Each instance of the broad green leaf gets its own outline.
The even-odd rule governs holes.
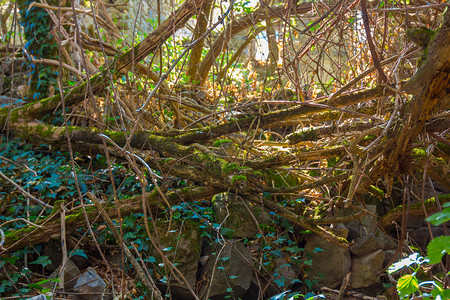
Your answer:
[[[450,254],[450,236],[440,236],[435,238],[428,244],[427,249],[427,254],[431,264],[434,264],[439,263],[442,257],[445,253]]]
[[[408,274],[403,276],[398,280],[397,285],[398,294],[402,299],[407,297],[411,294],[416,292],[417,291],[419,287],[417,278],[415,276],[411,275]]]
[[[434,214],[427,218],[426,220],[432,224],[436,226],[446,222],[450,220],[450,207],[443,209],[442,211]]]

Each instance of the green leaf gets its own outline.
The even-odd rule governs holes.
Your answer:
[[[444,209],[440,212],[434,214],[427,218],[426,220],[432,224],[436,226],[446,222],[450,220],[450,207]]]
[[[402,299],[407,297],[411,294],[416,292],[419,288],[418,281],[416,277],[408,274],[403,276],[398,280],[397,284],[397,288],[399,296]]]
[[[173,218],[175,219],[179,219],[181,216],[181,212],[179,211],[175,211],[173,214]]]
[[[318,247],[315,247],[315,250],[314,248],[313,253],[316,253],[322,252],[326,251]]]
[[[232,239],[234,234],[234,230],[227,228],[223,227],[220,229],[220,233],[230,239]]]
[[[47,264],[48,265],[52,263],[48,256],[40,256],[39,258],[32,262],[29,263],[32,264],[39,264],[43,266],[44,268]]]
[[[445,253],[450,254],[450,236],[440,236],[435,238],[428,244],[427,249],[427,254],[431,264],[434,264],[439,263]]]
[[[296,246],[291,246],[293,247],[287,247],[285,250],[290,252],[294,254],[299,253],[301,250],[302,252],[302,249]]]
[[[79,249],[75,249],[72,253],[72,255],[77,255],[85,258],[88,259],[87,255],[85,254],[84,250]]]

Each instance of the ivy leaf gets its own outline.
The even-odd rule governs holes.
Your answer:
[[[29,263],[32,264],[39,264],[43,266],[44,268],[47,264],[48,265],[52,263],[48,256],[40,256],[39,258],[32,262]]]
[[[85,254],[84,250],[79,249],[75,249],[72,253],[72,255],[75,255],[83,257],[87,259],[88,259],[87,255]]]
[[[301,249],[300,248],[296,246],[291,246],[293,247],[287,247],[285,250],[295,254],[301,251]]]
[[[397,288],[399,296],[402,299],[407,297],[411,294],[416,292],[419,289],[418,280],[415,276],[409,274],[403,276],[398,280],[397,284]]]
[[[136,238],[136,235],[135,234],[131,232],[127,232],[123,237],[124,240],[132,239]]]
[[[144,262],[155,263],[157,262],[155,258],[152,256],[149,257],[142,260],[144,261]]]
[[[313,253],[317,253],[325,251],[325,250],[322,249],[318,247],[315,247],[314,251],[313,249]]]
[[[223,227],[220,229],[220,233],[230,239],[232,239],[234,234],[234,230],[227,228]]]
[[[439,263],[445,253],[450,254],[450,236],[440,236],[435,238],[428,244],[427,249],[427,254],[431,264],[434,264]]]

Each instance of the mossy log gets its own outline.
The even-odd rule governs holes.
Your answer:
[[[381,86],[363,91],[339,96],[334,99],[321,101],[313,104],[304,103],[293,107],[263,114],[250,116],[236,119],[220,125],[208,127],[200,130],[195,130],[185,133],[178,132],[175,141],[181,144],[186,145],[216,138],[225,135],[238,132],[251,130],[256,123],[262,128],[278,127],[281,122],[299,118],[303,116],[334,109],[334,107],[339,108],[354,104],[361,103],[384,97],[393,93],[392,91]],[[254,122],[256,118],[259,122]]]
[[[385,229],[393,225],[395,221],[399,221],[402,216],[403,212],[407,213],[409,217],[425,217],[424,206],[428,216],[439,211],[434,197],[424,201],[424,203],[420,202],[413,204],[408,207],[401,205],[392,210],[381,218],[378,223],[378,226],[383,229]],[[439,195],[438,198],[440,203],[442,204],[450,202],[450,195]]]
[[[25,247],[49,241],[50,239],[59,237],[61,230],[61,223],[58,209],[45,218],[35,223],[39,226],[30,225],[24,228],[17,230],[5,232],[5,242],[3,246],[6,249],[0,252],[2,255]],[[173,204],[179,203],[182,201],[188,201],[199,200],[203,198],[210,197],[218,192],[214,187],[193,187],[174,190],[165,193],[165,197]],[[78,228],[85,226],[86,217],[91,221],[98,219],[100,215],[95,205],[85,205],[86,215],[84,215],[82,207],[78,207],[66,212],[65,224],[66,232],[69,233]],[[118,218],[119,211],[122,216],[142,211],[142,196],[140,195],[131,198],[120,200],[116,202],[103,203],[107,214],[112,218]],[[165,203],[159,192],[155,190],[146,195],[146,201],[150,207],[158,207],[162,209],[166,208]]]

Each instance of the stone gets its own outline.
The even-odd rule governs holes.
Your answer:
[[[396,250],[398,245],[398,242],[388,235],[379,230],[376,234],[376,238],[383,246],[382,250]]]
[[[415,216],[408,216],[406,224],[407,229],[408,228],[419,228],[423,226],[424,226],[424,219],[423,217]]]
[[[385,250],[384,253],[385,253],[385,257],[383,263],[383,268],[385,268],[394,263],[402,259],[402,257],[401,253],[398,253],[395,258],[396,259],[393,259],[397,251],[395,250]]]
[[[81,274],[80,270],[78,268],[70,258],[66,263],[64,267],[64,291],[69,292],[73,291],[73,289],[76,283],[77,279]],[[48,278],[49,279],[54,279],[59,277],[60,271],[60,270],[62,266],[61,264]],[[46,289],[47,288],[53,289],[54,286],[58,287],[59,286],[59,282],[48,282],[43,285]]]
[[[289,257],[278,257],[274,259],[274,261],[275,267],[273,276],[276,284],[278,280],[281,280],[282,286],[284,288],[288,288],[295,280],[299,278],[300,274],[300,270],[294,265],[289,263],[287,260],[289,260]]]
[[[44,256],[48,256],[49,260],[52,262],[44,267],[44,268],[50,272],[53,272],[61,265],[62,261],[62,251],[61,246],[59,241],[53,240],[51,240],[44,246],[42,255]]]
[[[81,270],[85,269],[90,266],[90,262],[88,258],[80,255],[75,254],[70,257],[70,258],[77,267]]]
[[[213,300],[226,299],[227,295],[235,299],[242,298],[250,287],[253,273],[253,259],[252,254],[240,241],[234,240],[225,240],[224,244],[215,243],[206,247],[204,255],[209,255],[210,257],[206,264],[200,270],[199,282],[205,282],[200,288],[200,295],[204,295],[204,299],[208,298]]]
[[[410,237],[412,241],[413,245],[417,246],[425,252],[428,244],[431,240],[430,234],[429,230],[427,226],[425,226],[412,230],[408,230]],[[432,230],[433,237],[441,236],[444,235],[444,231],[442,227],[431,227],[431,232]]]
[[[371,286],[378,283],[380,277],[379,273],[383,270],[383,264],[385,256],[384,251],[380,249],[376,251],[371,253],[370,253],[363,257],[354,259],[353,262],[351,271],[350,288],[363,288]]]
[[[377,239],[375,234],[369,234],[358,239],[355,244],[354,244],[349,248],[351,253],[356,256],[358,257],[362,257],[367,254],[375,251],[384,248],[384,244],[382,239]]]
[[[182,221],[174,219],[169,230],[168,223],[160,221],[156,222],[157,235],[153,235],[154,238],[158,236],[159,243],[164,254],[177,268],[183,275],[192,290],[195,290],[198,268],[201,254],[202,246],[201,232],[198,226],[193,222],[186,220]],[[152,249],[148,256],[152,256],[158,261],[154,264],[154,268],[158,269],[157,273],[165,275],[164,280],[156,281],[157,287],[163,291],[163,294],[169,292],[173,298],[186,299],[193,299],[191,292],[184,281],[176,279],[170,271],[167,275],[166,271],[171,267],[165,267],[161,258],[157,251],[150,244],[149,248]]]
[[[346,227],[349,231],[348,237],[348,241],[354,241],[363,236],[362,229],[362,227],[358,219],[354,221],[352,221],[346,224]]]
[[[111,293],[106,292],[106,284],[104,280],[98,275],[94,269],[89,268],[80,276],[79,276],[73,289],[77,294],[70,297],[74,300],[95,300],[112,299]],[[110,297],[104,297],[104,295],[108,296]]]
[[[376,211],[377,205],[364,205],[366,206],[358,205],[362,208],[366,208],[365,209],[372,214],[367,214],[362,217],[358,220],[351,221],[345,224],[349,231],[349,240],[355,240],[360,237],[376,232],[378,219],[372,215],[376,215]],[[336,210],[336,216],[343,216],[347,214],[342,210]]]
[[[249,203],[243,203],[244,200],[240,197],[237,197],[230,193],[222,193],[214,196],[213,199],[213,209],[216,215],[216,222],[223,225],[222,227],[233,230],[233,238],[238,238],[243,237],[250,238],[254,238],[259,231],[256,223],[254,219],[260,224],[269,224],[272,220],[269,214],[260,207]],[[251,210],[251,215],[247,208],[247,207]]]
[[[343,248],[336,245],[317,235],[311,235],[309,239],[308,239],[304,248],[303,263],[310,266],[310,268],[306,270],[307,275],[312,278],[317,279],[317,284],[320,286],[324,286],[334,288],[341,284],[343,279],[351,268],[351,258],[349,249]],[[343,229],[336,231],[332,231],[337,235],[346,238],[349,230]]]
[[[367,214],[360,219],[360,223],[363,229],[363,235],[373,233],[377,232],[376,231],[378,221],[376,217],[372,216],[373,214],[374,215],[376,216],[376,205],[365,205],[365,209],[372,214],[371,216]]]

